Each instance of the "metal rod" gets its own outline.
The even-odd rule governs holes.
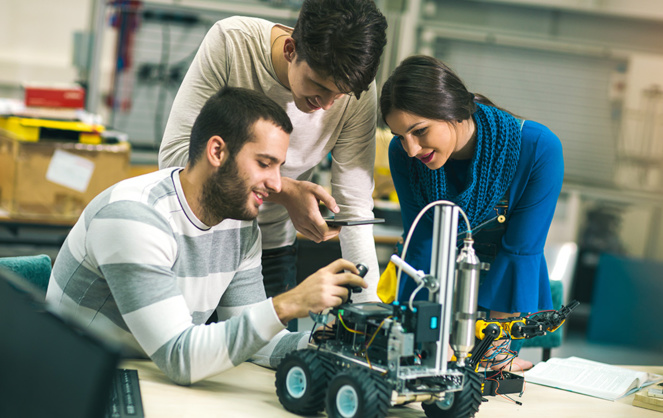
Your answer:
[[[435,343],[436,348],[435,369],[440,373],[446,373],[449,341],[449,333],[452,314],[451,310],[455,272],[457,227],[459,211],[458,206],[443,205],[445,206],[435,206],[434,213],[434,220],[431,265],[430,273],[439,279],[439,292],[429,292],[429,301],[441,304],[442,308],[442,313],[440,330],[445,330]]]
[[[100,99],[101,57],[104,39],[105,25],[106,0],[94,0],[92,3],[92,27],[90,33],[92,39],[89,42],[87,74],[86,110],[91,113],[97,113]]]

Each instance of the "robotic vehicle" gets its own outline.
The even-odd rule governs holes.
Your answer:
[[[317,324],[324,324],[323,328],[312,333],[309,347],[288,354],[278,366],[276,374],[276,391],[283,408],[300,415],[314,415],[325,409],[330,418],[383,418],[390,407],[419,401],[428,418],[460,418],[473,417],[482,402],[482,375],[477,372],[480,361],[495,340],[531,338],[558,329],[578,303],[573,302],[557,311],[548,311],[528,316],[503,319],[477,319],[477,307],[479,270],[487,268],[474,254],[471,237],[465,238],[464,245],[456,257],[458,206],[446,204],[435,206],[434,254],[431,269],[437,275],[427,275],[415,270],[395,255],[391,259],[419,284],[419,288],[429,288],[429,300],[414,301],[414,293],[408,303],[367,303],[353,304],[350,300],[325,314],[310,314]],[[449,345],[453,350],[454,358],[448,352]],[[329,317],[333,317],[332,325],[327,325]]]

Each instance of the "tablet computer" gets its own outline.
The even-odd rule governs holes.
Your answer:
[[[336,219],[331,217],[329,218],[324,218],[328,226],[347,226],[360,225],[371,224],[384,223],[386,219],[380,218],[364,218],[346,219],[342,218]]]

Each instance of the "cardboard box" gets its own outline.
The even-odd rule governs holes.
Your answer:
[[[128,143],[94,145],[71,142],[53,142],[49,141],[31,142],[19,141],[8,131],[0,131],[0,208],[12,217],[31,218],[42,220],[76,220],[90,200],[107,188],[129,176],[130,147]]]

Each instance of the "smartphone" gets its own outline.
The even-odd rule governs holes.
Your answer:
[[[347,226],[360,225],[371,224],[384,223],[386,219],[380,218],[368,218],[346,219],[336,219],[331,217],[329,218],[324,218],[328,226],[334,226],[332,227],[341,226]]]

